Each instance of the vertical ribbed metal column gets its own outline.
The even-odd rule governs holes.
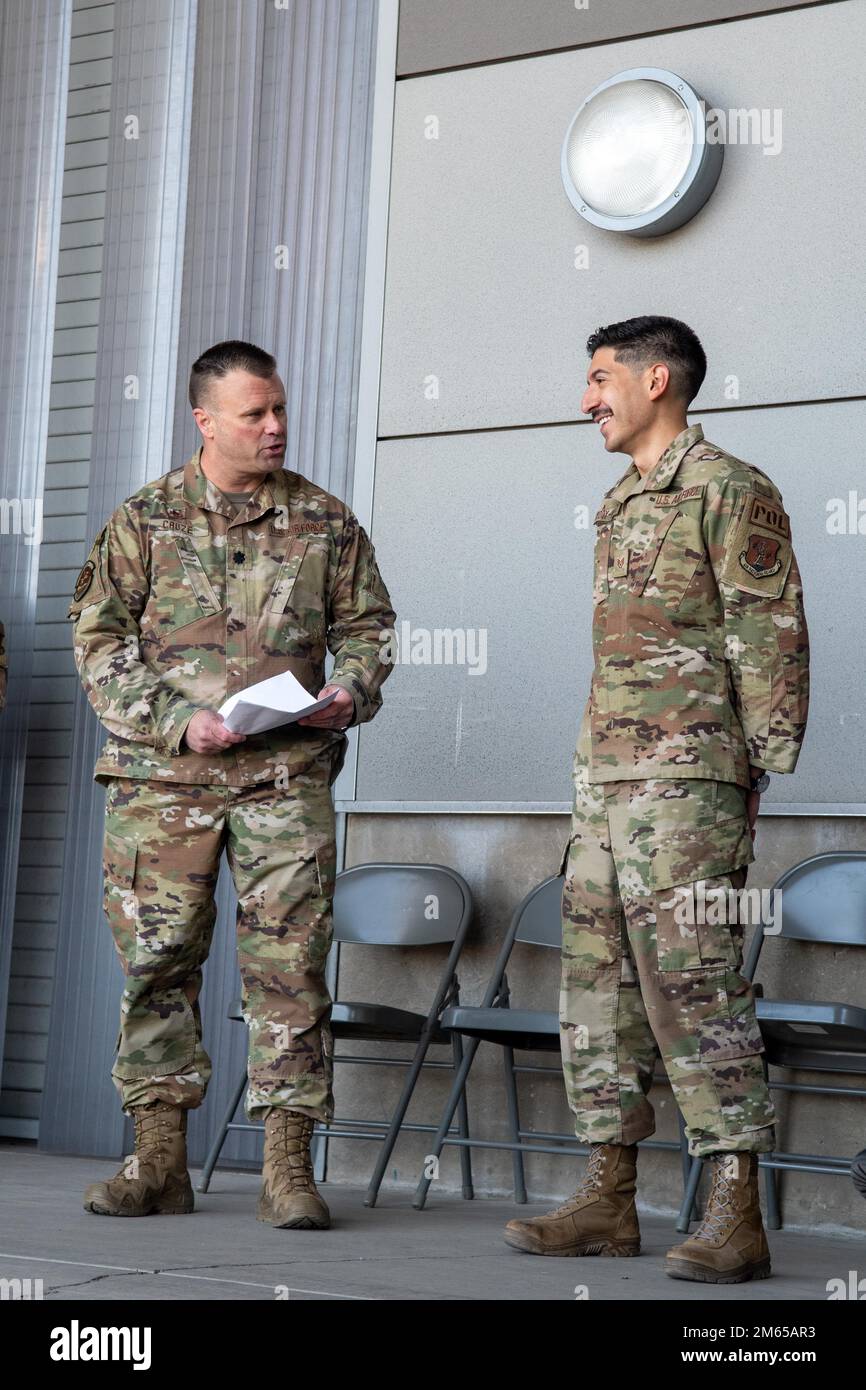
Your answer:
[[[9,671],[8,705],[0,715],[0,1066],[5,1035],[33,652],[41,512],[48,417],[61,209],[67,72],[71,26],[71,0],[7,0],[0,9],[0,379],[0,495],[2,502],[0,541],[0,620],[5,624]]]
[[[222,338],[247,338],[275,353],[289,395],[287,464],[345,497],[351,496],[360,340],[376,21],[376,0],[297,0],[280,9],[270,0],[208,0],[195,33],[195,5],[152,0],[143,8],[118,0],[113,93],[117,123],[145,106],[151,126],[135,161],[127,148],[111,149],[105,239],[107,248],[95,418],[90,535],[95,535],[110,509],[147,479],[182,464],[200,441],[186,398],[189,365],[201,351]],[[67,835],[58,967],[40,1147],[116,1155],[123,1147],[123,1118],[108,1074],[116,1034],[122,980],[101,905],[102,792],[90,780],[98,743],[96,721],[82,701],[75,729],[74,782],[78,820]],[[246,1059],[246,1029],[225,1019],[227,1002],[238,992],[233,894],[224,874],[219,889],[219,917],[201,999],[206,1041],[215,1068],[206,1106],[191,1117],[188,1152],[199,1161]],[[258,1140],[234,1135],[224,1149],[225,1158],[253,1159]],[[131,408],[121,388],[128,374],[140,375],[141,397]]]
[[[104,245],[103,294],[100,309],[87,532],[92,540],[116,505],[146,481],[170,468],[173,452],[171,427],[177,366],[177,343],[183,251],[196,0],[116,0],[112,92]],[[123,1148],[124,1120],[108,1071],[117,1033],[122,976],[102,909],[101,848],[105,793],[92,780],[93,766],[104,734],[80,690],[74,720],[69,823],[65,842],[54,997],[40,1128],[40,1148],[71,1152],[115,1154]]]
[[[376,0],[295,0],[285,6],[210,0],[197,36],[188,212],[175,419],[176,465],[201,443],[187,400],[188,367],[204,349],[227,337],[251,340],[274,354],[287,392],[287,468],[301,472],[350,502],[356,425],[377,16]],[[215,1066],[206,1105],[189,1118],[189,1153],[202,1157],[247,1056],[247,1029],[226,1022],[226,1007],[240,987],[236,961],[234,893],[224,867],[218,892],[219,914],[201,1002],[207,1046]],[[223,1151],[224,1159],[251,1163],[260,1151],[260,1138],[232,1133]]]

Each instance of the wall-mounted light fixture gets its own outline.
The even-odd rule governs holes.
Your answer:
[[[707,105],[684,79],[669,71],[655,68],[638,68],[620,72],[592,90],[571,121],[562,146],[561,165],[563,183],[569,199],[582,217],[598,227],[644,237],[661,235],[682,225],[696,214],[711,195],[721,171],[724,149],[714,122],[708,127]]]

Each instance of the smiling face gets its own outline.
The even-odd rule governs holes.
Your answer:
[[[643,368],[630,366],[616,359],[614,347],[604,347],[596,350],[591,360],[587,375],[587,389],[580,404],[582,412],[590,415],[598,423],[607,452],[626,452],[633,456],[638,450],[640,441],[653,427],[657,420],[659,400],[663,395],[670,376],[669,368],[663,363],[652,363]]]
[[[206,402],[193,411],[203,437],[207,453],[214,462],[251,480],[283,466],[286,446],[286,395],[279,375],[263,378],[241,369],[235,369],[209,381]]]

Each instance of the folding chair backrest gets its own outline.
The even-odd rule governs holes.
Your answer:
[[[772,912],[761,911],[761,918],[752,937],[743,970],[746,979],[754,979],[761,952],[768,936],[832,944],[866,945],[866,852],[846,851],[822,853],[802,861],[781,875],[772,888]]]
[[[464,934],[472,915],[472,899],[468,884],[457,872],[444,866],[425,864],[371,863],[347,869],[336,877],[333,902],[334,940],[345,943],[414,946],[453,942]]]
[[[805,860],[786,871],[774,886],[773,893],[781,893],[781,903],[777,904],[776,918],[782,930],[774,934],[794,939],[839,944],[866,945],[866,852],[847,851],[820,854]]]
[[[564,876],[556,875],[544,881],[528,894],[521,905],[520,915],[515,937],[517,941],[560,949],[562,937],[561,920],[561,908]]]

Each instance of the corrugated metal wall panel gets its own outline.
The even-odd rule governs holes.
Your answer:
[[[157,21],[163,52],[177,65],[160,91],[165,104],[191,102],[189,143],[183,155],[161,131],[174,162],[165,173],[166,148],[154,139],[149,161],[136,163],[80,89],[70,93],[70,121],[79,141],[109,142],[107,187],[67,176],[64,208],[80,219],[63,230],[64,272],[71,277],[103,276],[99,320],[85,299],[61,300],[56,350],[96,356],[94,398],[71,389],[86,375],[57,379],[51,408],[58,432],[50,441],[48,469],[54,486],[87,501],[86,514],[59,507],[46,517],[57,568],[81,565],[86,545],[115,504],[146,480],[183,461],[199,441],[185,397],[189,365],[204,348],[223,337],[249,337],[276,352],[292,408],[287,463],[349,498],[356,416],[376,22],[376,0],[297,0],[289,10],[234,0],[209,0],[196,40],[195,64],[178,48],[177,25],[195,22],[195,6],[152,0],[146,16],[150,41]],[[64,863],[44,866],[40,900],[32,896],[27,908],[34,925],[51,923],[53,875],[63,884],[56,976],[64,982],[53,1003],[40,1148],[118,1155],[130,1141],[108,1072],[120,1001],[121,973],[101,907],[102,792],[91,781],[98,726],[73,677],[52,677],[53,648],[44,646],[36,688],[74,697],[74,716],[67,722],[57,699],[50,756],[40,747],[26,809],[33,816],[55,808],[50,779],[63,764],[69,734],[77,815],[67,827]],[[226,1004],[237,987],[233,902],[224,876],[219,893],[220,923],[201,1001],[215,1068],[207,1106],[190,1123],[190,1155],[199,1161],[246,1056],[246,1031],[225,1021]],[[174,231],[184,236],[182,304],[175,320],[163,301],[179,292],[179,281],[163,286],[137,262],[130,273],[116,258],[132,254],[122,220],[133,205],[140,224],[156,206],[165,219],[155,238],[168,260]],[[119,103],[134,71],[129,36],[146,22],[134,0],[116,0],[112,103]],[[121,419],[116,382],[139,362],[150,403],[137,402],[136,423],[151,410],[149,433],[130,442]],[[161,169],[171,197],[185,184],[185,159],[190,167],[185,228],[153,190]],[[72,256],[96,245],[80,230],[96,224],[105,199],[107,229],[104,265]],[[53,601],[63,594],[59,584],[40,593],[46,634],[61,621]],[[95,420],[92,464],[86,477],[74,440]],[[51,982],[35,974],[19,981],[20,1008]],[[253,1153],[249,1139],[227,1144],[225,1158]],[[289,247],[287,270],[275,268],[274,246]],[[39,1063],[22,1049],[18,1062],[23,1070]],[[170,379],[167,410],[159,394]],[[174,322],[171,341],[157,335]],[[97,61],[92,81],[105,85]]]
[[[80,325],[98,325],[102,259],[104,192],[106,186],[113,4],[73,4],[57,298],[43,501],[43,532],[39,565],[31,699],[7,1026],[0,1106],[0,1135],[37,1138],[47,1048],[57,932],[60,878],[68,799],[73,709],[78,682],[72,658],[66,610],[81,560],[81,546],[85,537],[96,359]],[[95,59],[100,60],[101,76],[95,87],[93,73]]]
[[[377,20],[376,0],[299,0],[288,10],[211,0],[197,43],[188,216],[175,421],[179,463],[201,442],[187,399],[187,368],[205,348],[227,337],[251,340],[275,355],[287,395],[287,466],[351,501],[359,367]],[[228,1002],[239,993],[235,930],[235,901],[229,876],[223,867],[218,894],[219,914],[200,1004],[214,1071],[205,1106],[190,1115],[188,1152],[198,1161],[204,1156],[246,1059],[247,1029],[225,1021]],[[260,1136],[230,1133],[222,1154],[223,1162],[255,1162],[261,1148]],[[276,247],[285,247],[285,269],[275,266]]]
[[[98,271],[72,266],[68,273],[77,278],[101,275],[98,327],[87,328],[87,301],[74,300],[58,305],[70,339],[64,350],[88,353],[96,389],[85,399],[77,388],[83,378],[67,376],[52,405],[60,434],[48,468],[64,496],[77,499],[83,509],[70,517],[61,510],[45,518],[64,561],[79,567],[109,513],[147,479],[164,472],[164,459],[171,454],[171,405],[174,398],[194,41],[197,15],[196,0],[115,0],[109,113],[104,117],[83,102],[77,109],[78,139],[109,142],[104,192],[70,193],[64,201],[78,204],[79,226],[92,225],[94,199],[105,200],[104,255]],[[102,909],[101,851],[105,793],[93,783],[93,764],[104,735],[74,674],[70,681],[71,724],[50,731],[57,764],[66,748],[77,813],[66,824],[61,867],[47,867],[61,887],[53,1001],[39,1137],[40,1148],[69,1152],[118,1154],[126,1145],[124,1119],[108,1073],[117,1026],[123,979]],[[64,626],[67,644],[70,636],[61,594],[45,592],[45,632]],[[89,470],[84,478],[73,442],[83,428],[92,429]],[[142,139],[124,139],[124,117],[132,111],[140,115]],[[139,376],[140,396],[131,402],[121,387],[129,372]],[[88,239],[69,237],[65,251],[87,250]],[[67,176],[67,187],[81,187]]]

